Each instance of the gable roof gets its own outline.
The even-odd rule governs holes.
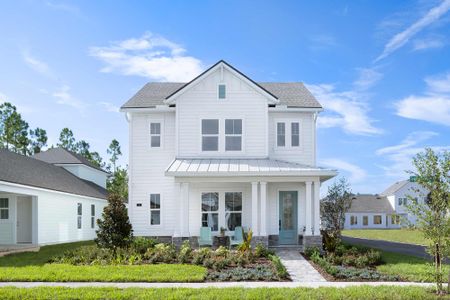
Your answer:
[[[362,195],[354,195],[352,199],[352,203],[348,213],[386,213],[391,214],[395,212],[391,205],[386,197],[377,195],[366,194]]]
[[[82,164],[103,172],[108,173],[101,168],[97,166],[81,155],[73,152],[61,147],[51,148],[46,151],[38,153],[32,156],[33,158],[52,164]]]
[[[408,180],[404,180],[402,181],[396,182],[390,186],[384,191],[379,195],[385,196],[389,196],[392,195],[405,186],[408,182]]]
[[[79,178],[63,168],[43,161],[11,152],[5,149],[0,149],[0,181],[4,181],[28,186],[69,193],[71,194],[91,197],[103,199],[107,199],[107,193],[106,189],[85,180]]]

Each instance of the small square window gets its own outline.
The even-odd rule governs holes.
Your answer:
[[[219,84],[218,87],[218,98],[221,99],[225,99],[226,97],[226,85],[222,84]]]

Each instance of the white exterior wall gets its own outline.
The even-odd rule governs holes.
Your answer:
[[[394,199],[395,209],[398,214],[406,214],[408,221],[415,225],[417,218],[413,214],[409,213],[408,209],[404,205],[400,206],[398,198],[407,198],[408,203],[412,202],[411,201],[410,197],[417,198],[419,203],[424,203],[425,198],[429,192],[427,190],[416,183],[408,182],[407,184],[397,191],[393,196],[389,196]],[[418,188],[419,192],[416,191]]]
[[[344,229],[378,229],[393,228],[397,228],[400,226],[388,224],[386,222],[386,214],[384,213],[347,213],[346,212],[345,217]],[[382,223],[380,224],[374,224],[373,221],[373,217],[377,215],[381,215],[382,217]],[[354,225],[350,225],[350,217],[353,216],[357,216],[357,223],[359,224]],[[368,216],[368,225],[366,226],[363,225],[363,216]],[[390,219],[388,216],[388,223],[390,223]]]
[[[73,174],[78,177],[95,183],[96,184],[104,188],[106,188],[106,186],[107,174],[98,170],[96,170],[87,166],[81,165],[59,165]]]
[[[218,99],[217,91],[220,80],[220,71],[218,70],[200,82],[195,86],[177,99],[176,107],[178,127],[178,157],[228,157],[238,156],[242,157],[263,158],[268,156],[267,145],[267,105],[267,99],[247,84],[228,71],[224,70],[223,81],[226,85],[226,99]],[[201,119],[219,119],[219,151],[201,152]],[[224,151],[224,142],[225,119],[243,119],[243,127],[242,151]]]
[[[295,162],[312,166],[315,166],[315,128],[314,115],[313,113],[291,112],[269,112],[269,158]],[[276,134],[276,122],[286,122],[286,134],[290,134],[290,122],[299,122],[300,126],[300,147],[290,147],[290,136],[286,136],[286,147],[277,147]]]

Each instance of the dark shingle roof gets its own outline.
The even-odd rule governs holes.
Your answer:
[[[107,198],[107,191],[103,188],[92,183],[81,179],[77,177],[65,169],[40,160],[14,153],[4,149],[0,149],[0,181],[3,181],[52,190],[90,197],[105,199]]]
[[[307,88],[300,82],[288,82],[284,83],[280,82],[260,82],[259,85],[266,90],[277,97],[280,102],[279,105],[286,105],[292,107],[315,108],[321,108],[320,104]],[[149,82],[122,106],[122,108],[149,108],[154,107],[157,105],[164,105],[164,99],[185,85],[185,83],[169,82]]]
[[[83,164],[95,169],[105,172],[105,171],[88,160],[84,157],[78,154],[63,148],[60,147],[56,148],[51,148],[46,151],[35,154],[33,158],[52,164]]]
[[[351,208],[347,211],[350,213],[394,213],[394,210],[390,204],[387,198],[382,196],[376,195],[354,195],[352,201]]]
[[[392,195],[406,185],[409,182],[406,180],[401,181],[397,182],[390,186],[384,191],[379,195],[385,196],[389,196]]]

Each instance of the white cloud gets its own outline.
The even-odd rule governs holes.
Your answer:
[[[343,160],[335,158],[332,158],[328,159],[324,159],[320,161],[321,164],[332,167],[338,169],[338,171],[341,170],[345,171],[349,173],[349,179],[352,183],[356,183],[361,182],[367,177],[367,174],[365,170],[358,166]]]
[[[83,102],[74,97],[70,92],[70,87],[67,85],[63,85],[63,86],[51,95],[57,99],[56,103],[63,105],[65,105],[70,106],[79,110],[83,110],[86,106],[87,105]]]
[[[98,104],[102,106],[107,112],[119,112],[119,107],[109,102],[99,102]]]
[[[154,35],[150,33],[146,33],[140,38],[133,38],[112,43],[106,47],[90,47],[90,55],[99,59],[106,65],[100,71],[108,73],[114,72],[125,75],[132,75],[145,77],[157,81],[188,81],[192,79],[202,72],[203,68],[202,63],[199,59],[191,56],[185,55],[186,50],[181,46],[162,37]]]
[[[409,175],[404,171],[412,170],[412,158],[418,153],[424,151],[424,147],[429,147],[437,151],[441,151],[446,149],[450,149],[450,146],[433,146],[428,143],[425,143],[433,137],[438,135],[438,133],[427,131],[417,131],[411,133],[397,145],[390,146],[379,149],[376,151],[376,155],[385,157],[388,162],[387,164],[378,166],[384,170],[386,176],[394,177],[398,179],[404,178]]]
[[[421,120],[448,126],[450,126],[450,72],[444,75],[425,78],[427,86],[425,93],[422,95],[412,95],[398,101],[394,105],[396,109],[396,114],[403,117],[413,119]]]
[[[318,119],[318,123],[319,127],[327,128],[330,127],[342,127],[344,131],[351,134],[366,135],[381,134],[382,130],[372,125],[373,121],[369,118],[368,114],[369,108],[366,102],[363,100],[366,96],[359,92],[353,91],[336,92],[333,85],[322,84],[316,85],[307,84],[307,87],[322,104],[323,104],[327,111],[324,116],[320,115]]]
[[[399,33],[393,36],[385,46],[383,51],[381,55],[377,57],[375,61],[378,61],[388,56],[403,46],[415,35],[423,29],[439,19],[445,14],[447,13],[450,8],[450,0],[444,0],[437,6],[431,9],[421,18],[406,29]]]
[[[415,51],[419,51],[423,50],[432,49],[442,48],[445,44],[445,42],[439,37],[429,37],[427,38],[414,40],[413,45],[413,50]]]
[[[22,54],[23,59],[26,64],[35,71],[45,76],[54,78],[54,75],[47,63],[32,56],[28,51],[24,51]]]
[[[353,84],[357,90],[366,90],[370,88],[378,82],[383,76],[383,74],[379,72],[372,68],[360,68],[356,70],[359,72],[358,78],[353,82]]]

